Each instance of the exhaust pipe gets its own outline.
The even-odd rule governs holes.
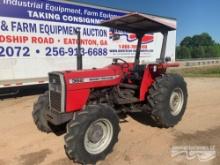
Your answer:
[[[78,50],[77,55],[77,70],[82,70],[83,68],[83,64],[81,50],[81,41],[80,43],[81,37],[80,30],[75,32],[77,33],[77,40],[78,41],[77,44],[78,44],[77,47],[77,52]]]

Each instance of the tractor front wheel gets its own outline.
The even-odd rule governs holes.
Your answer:
[[[183,78],[179,75],[175,74],[166,74],[156,78],[156,80],[149,90],[149,92],[147,98],[147,112],[151,112],[151,116],[158,126],[167,128],[176,125],[181,119],[185,111],[187,102],[187,96],[188,98],[186,83]]]
[[[52,131],[46,119],[46,113],[49,109],[49,96],[48,92],[44,93],[43,95],[39,96],[38,100],[37,101],[34,105],[32,114],[34,121],[35,124],[40,131],[48,133],[52,132]]]
[[[108,154],[112,151],[113,147],[118,140],[118,136],[120,129],[119,124],[119,120],[117,116],[112,108],[106,105],[89,105],[86,109],[82,111],[76,112],[74,118],[67,125],[67,133],[64,138],[65,140],[65,150],[68,157],[76,162],[84,164],[93,164],[100,160],[103,160],[106,156]]]

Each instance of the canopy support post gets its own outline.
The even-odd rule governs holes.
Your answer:
[[[162,32],[161,32],[163,36],[163,41],[161,51],[160,58],[160,62],[165,62],[166,50],[168,35],[168,31],[164,31]]]
[[[145,34],[136,34],[136,35],[138,39],[138,41],[136,50],[135,59],[135,63],[134,61],[135,65],[133,66],[135,66],[139,65],[140,61],[140,55],[141,51],[142,39],[144,35]]]

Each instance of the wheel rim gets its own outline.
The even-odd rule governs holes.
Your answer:
[[[176,88],[176,90],[175,88],[171,94],[170,99],[170,108],[171,108],[170,110],[172,115],[175,116],[176,116],[181,112],[184,101],[184,99],[183,92],[181,88]]]
[[[87,152],[91,154],[98,154],[104,151],[109,145],[112,139],[113,135],[113,127],[110,121],[106,119],[99,119],[91,123],[85,134],[84,141],[84,145]]]

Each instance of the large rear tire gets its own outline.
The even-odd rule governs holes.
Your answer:
[[[72,160],[79,163],[86,164],[93,164],[100,160],[102,160],[112,151],[113,147],[118,140],[118,135],[120,130],[118,117],[112,108],[106,105],[89,105],[86,109],[82,111],[76,112],[74,118],[67,125],[67,133],[64,138],[65,140],[65,150],[68,157]]]
[[[149,90],[149,92],[147,98],[147,111],[151,113],[152,118],[156,123],[159,127],[166,127],[164,128],[172,127],[178,123],[181,120],[186,108],[188,93],[187,95],[187,90],[186,83],[183,78],[179,75],[175,74],[166,74],[156,78],[156,80]]]
[[[32,114],[34,121],[35,124],[40,131],[48,133],[52,132],[52,131],[46,119],[46,113],[49,109],[49,96],[48,92],[45,92],[43,95],[39,96],[38,100],[37,101],[34,105]]]

